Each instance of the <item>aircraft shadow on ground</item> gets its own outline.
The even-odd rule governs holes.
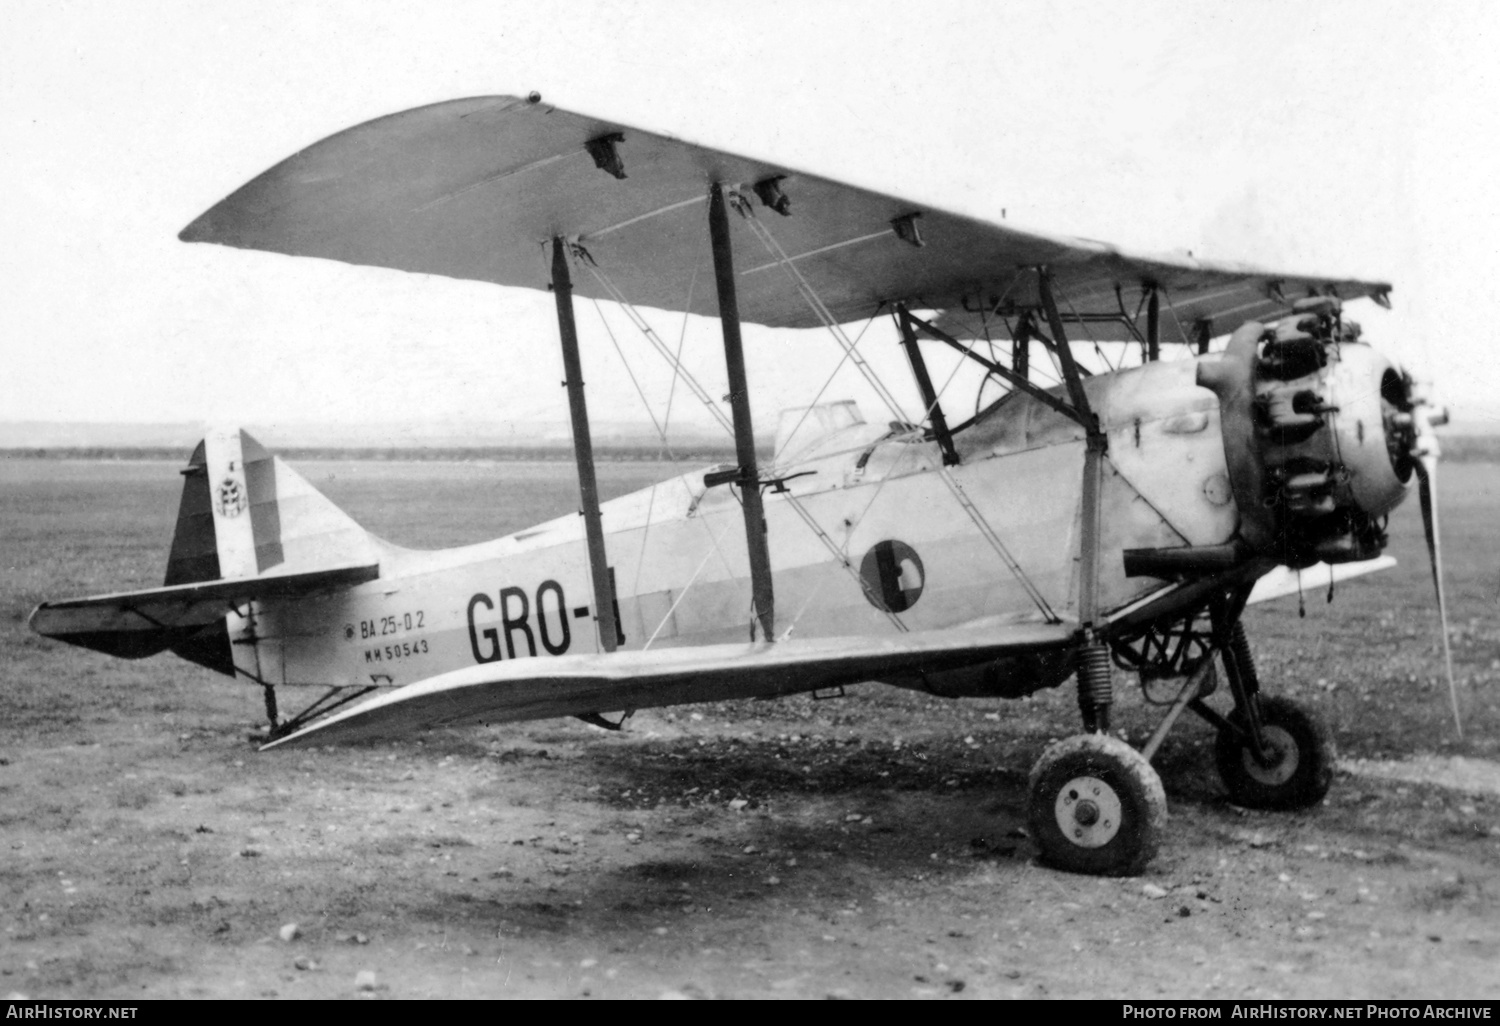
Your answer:
[[[505,870],[479,875],[460,893],[430,891],[410,914],[434,923],[476,919],[500,933],[620,931],[622,937],[691,919],[692,913],[714,913],[706,928],[763,912],[815,908],[918,885],[954,884],[979,873],[1001,886],[1007,877],[1019,883],[1041,869],[1026,827],[1027,780],[1033,745],[1005,744],[976,735],[907,744],[834,738],[782,739],[679,738],[614,744],[607,738],[516,743],[487,747],[481,737],[454,735],[428,745],[428,755],[467,754],[506,768],[556,766],[557,779],[535,781],[543,792],[571,791],[598,807],[597,823],[613,832],[646,834],[641,847],[609,848],[602,861],[572,860],[568,867],[517,875]],[[1226,800],[1209,768],[1213,757],[1200,738],[1164,747],[1161,762],[1170,801],[1214,814]],[[561,864],[604,846],[593,841],[576,850],[554,849]],[[501,786],[479,784],[477,794],[498,799]]]

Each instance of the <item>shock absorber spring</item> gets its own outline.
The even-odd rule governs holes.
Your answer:
[[[1107,732],[1109,728],[1109,713],[1113,698],[1110,655],[1108,645],[1095,641],[1082,646],[1078,654],[1077,675],[1079,707],[1083,717],[1085,732]]]
[[[1237,619],[1230,632],[1229,641],[1230,653],[1238,671],[1243,689],[1247,695],[1257,694],[1260,690],[1257,672],[1243,622]]]

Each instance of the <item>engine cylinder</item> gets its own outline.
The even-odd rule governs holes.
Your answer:
[[[1409,380],[1370,347],[1358,341],[1358,327],[1341,319],[1337,300],[1320,297],[1300,303],[1291,316],[1266,326],[1252,324],[1242,328],[1218,365],[1200,364],[1200,382],[1220,395],[1227,457],[1241,511],[1242,535],[1259,551],[1292,567],[1366,559],[1377,555],[1386,543],[1382,518],[1404,498],[1412,479],[1412,400]],[[1249,418],[1238,430],[1229,430],[1230,418]],[[1237,398],[1249,391],[1250,403]]]

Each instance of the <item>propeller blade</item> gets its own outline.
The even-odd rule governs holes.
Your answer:
[[[1434,445],[1414,460],[1414,468],[1419,478],[1419,499],[1437,599],[1450,702],[1458,737],[1462,740],[1462,727],[1458,705],[1456,684],[1452,665],[1446,602],[1442,572],[1440,535],[1437,518],[1437,501],[1435,484],[1436,470],[1436,453]]]

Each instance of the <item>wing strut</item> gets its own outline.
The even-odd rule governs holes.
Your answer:
[[[775,641],[774,599],[766,524],[764,516],[742,344],[726,203],[722,185],[715,181],[710,192],[709,225],[729,388],[729,394],[736,444],[738,482],[740,487],[751,578],[754,614],[766,642]]]
[[[1018,319],[1017,326],[1013,334],[1012,357],[1012,373],[1024,381],[1029,381],[1029,359],[1032,334],[1031,316],[1029,312],[1023,312]]]
[[[1086,732],[1108,732],[1112,693],[1108,648],[1099,632],[1102,625],[1098,584],[1101,543],[1101,483],[1107,439],[1091,406],[1053,295],[1051,270],[1044,266],[1037,268],[1039,297],[1053,336],[1054,347],[1064,375],[1066,388],[1086,435],[1081,501],[1079,588],[1078,609],[1083,638],[1077,670],[1079,701]]]
[[[1147,311],[1146,355],[1148,362],[1157,362],[1160,358],[1160,297],[1158,287],[1150,287]]]
[[[923,398],[923,402],[934,433],[943,453],[944,466],[959,464],[960,459],[954,445],[951,433],[920,349],[907,307],[902,303],[897,305],[897,316],[902,336],[902,343]]]
[[[567,242],[559,236],[552,239],[552,284],[555,297],[568,396],[588,554],[600,643],[605,652],[613,652],[621,641],[615,610],[615,597],[606,556],[590,431],[572,302],[572,284],[568,264]]]

